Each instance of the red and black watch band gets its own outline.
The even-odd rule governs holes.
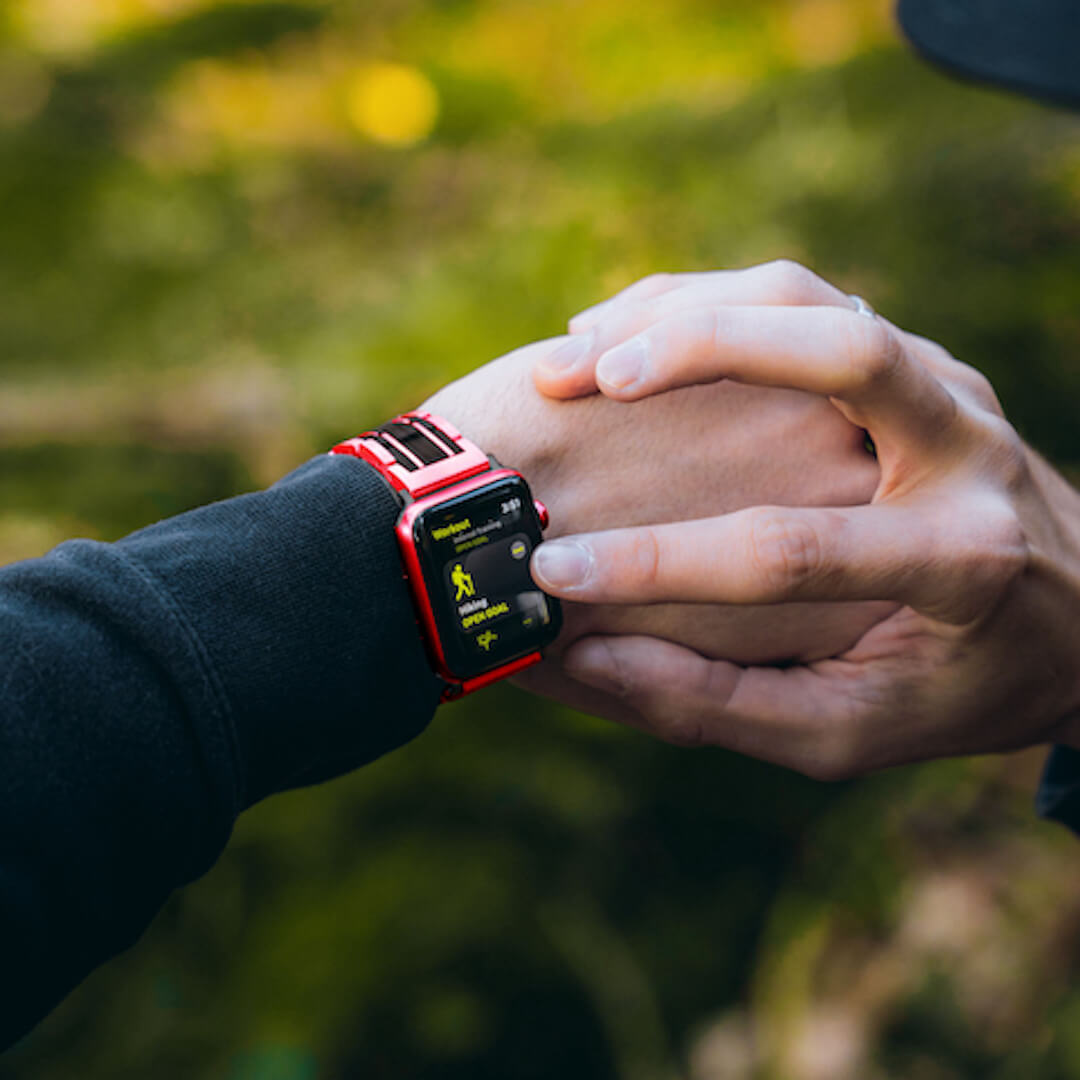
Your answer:
[[[481,449],[465,437],[445,419],[426,412],[412,412],[400,415],[376,429],[347,440],[333,447],[330,453],[352,455],[369,463],[384,476],[404,502],[409,502],[442,488],[498,467]]]

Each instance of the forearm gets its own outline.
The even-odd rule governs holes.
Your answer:
[[[112,546],[80,541],[0,572],[0,909],[8,1006],[0,1020],[0,1047],[17,1037],[97,964],[135,940],[172,889],[202,874],[217,859],[239,811],[271,792],[337,775],[401,744],[424,727],[438,702],[439,686],[427,667],[400,572],[392,528],[398,509],[382,480],[355,459],[319,458],[267,491],[216,504],[153,526]]]

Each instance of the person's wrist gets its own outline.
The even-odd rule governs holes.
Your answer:
[[[535,350],[549,343],[541,342],[505,356],[440,389],[419,407],[445,418],[486,453],[495,457],[501,465],[520,471],[538,496],[553,482],[560,463],[565,457],[572,438],[571,432],[564,429],[569,416],[554,403],[540,397],[533,386],[530,371],[535,358]]]
[[[1051,559],[1045,560],[1051,568],[1055,579],[1049,585],[1062,604],[1058,616],[1060,633],[1072,640],[1072,648],[1065,650],[1073,660],[1060,674],[1061,685],[1057,695],[1060,705],[1058,713],[1061,718],[1052,731],[1052,741],[1080,751],[1080,493],[1055,469],[1040,456],[1028,448],[1028,463],[1034,487],[1043,503],[1056,519],[1052,533],[1055,543]]]

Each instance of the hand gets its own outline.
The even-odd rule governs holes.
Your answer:
[[[691,522],[603,532],[541,547],[534,556],[534,576],[549,591],[567,599],[597,603],[707,602],[733,605],[833,601],[893,601],[899,609],[831,658],[780,668],[710,659],[680,645],[640,636],[580,640],[562,659],[566,671],[620,700],[622,718],[675,742],[720,744],[826,778],[848,776],[902,762],[1058,741],[1080,746],[1080,497],[1024,443],[1006,420],[987,380],[934,344],[856,310],[853,300],[801,268],[774,265],[740,273],[673,277],[644,284],[573,322],[574,333],[588,343],[571,365],[538,364],[536,382],[550,393],[566,397],[599,389],[610,398],[629,403],[682,386],[723,381],[807,390],[831,401],[838,414],[872,436],[882,472],[870,505],[822,508],[763,506]]]
[[[789,504],[848,505],[868,501],[878,481],[877,463],[863,449],[863,435],[823,400],[795,391],[768,391],[726,383],[703,389],[678,391],[628,407],[599,396],[563,404],[546,399],[532,386],[532,369],[570,339],[536,342],[493,362],[438,392],[423,406],[447,418],[502,463],[520,469],[551,512],[550,536],[617,525],[641,525],[730,511],[761,501]],[[521,677],[530,688],[591,712],[609,715],[620,712],[619,703],[567,677],[560,664],[561,651],[586,634],[645,634],[680,643],[707,655],[733,656],[745,663],[814,659],[849,646],[893,607],[879,604],[747,606],[668,604],[594,606],[568,603],[564,631],[543,664]]]

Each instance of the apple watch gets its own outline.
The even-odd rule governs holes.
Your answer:
[[[542,649],[553,641],[561,628],[560,602],[540,591],[529,572],[530,557],[549,521],[545,506],[534,500],[523,476],[492,459],[444,419],[422,411],[400,415],[379,428],[336,445],[329,453],[355,456],[373,466],[388,483],[402,507],[395,531],[421,634],[433,667],[446,684],[441,700],[458,698],[540,661]]]

